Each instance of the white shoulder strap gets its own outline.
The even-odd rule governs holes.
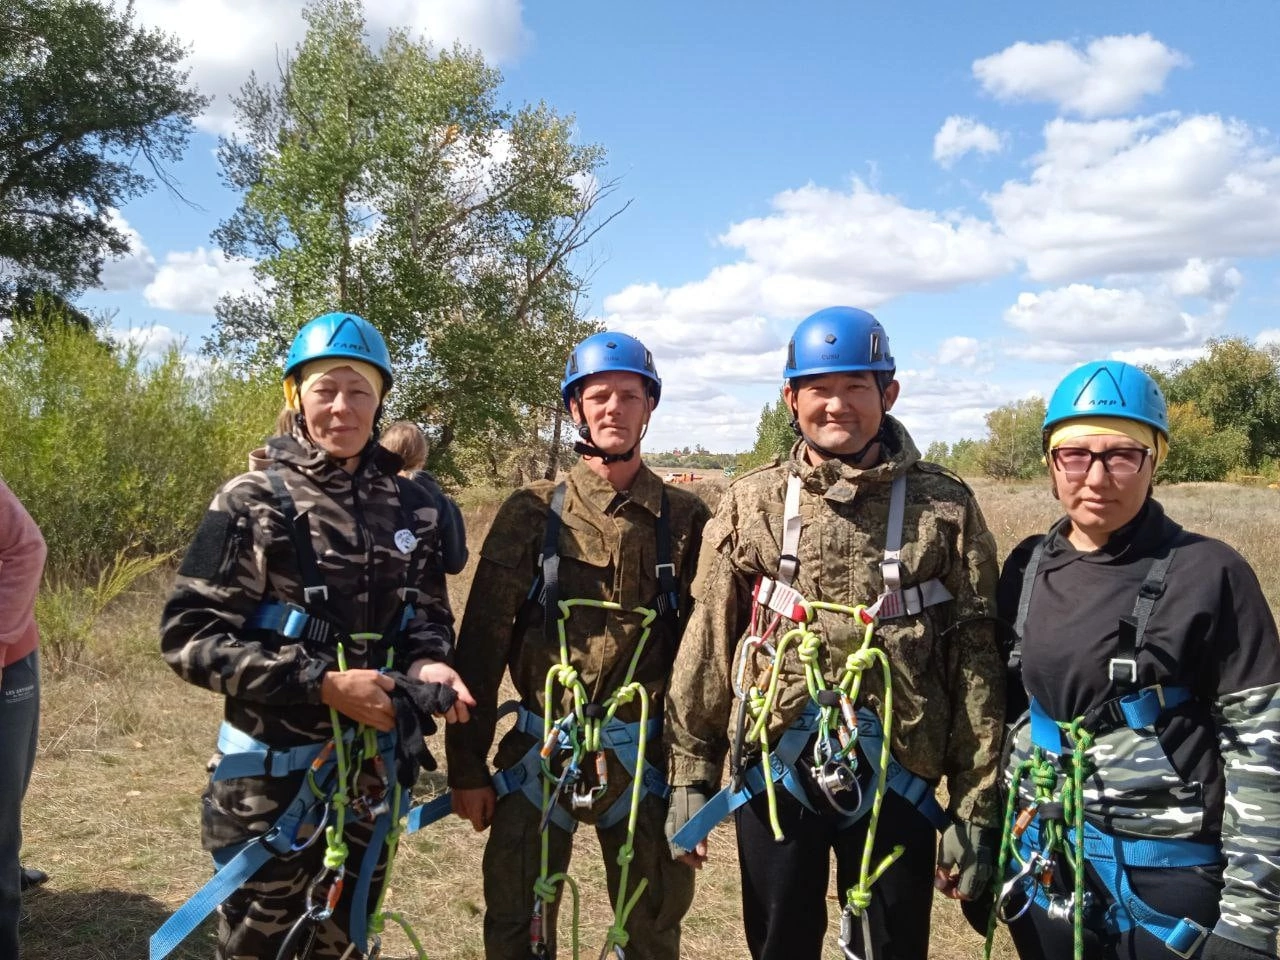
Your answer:
[[[788,476],[784,507],[783,533],[777,580],[791,586],[798,571],[798,547],[802,523],[800,512],[800,492],[802,483],[799,476],[793,473]]]

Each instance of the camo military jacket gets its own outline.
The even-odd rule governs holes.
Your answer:
[[[538,573],[546,521],[555,483],[539,481],[516,492],[502,505],[486,537],[460,628],[456,667],[478,703],[468,724],[450,724],[446,732],[449,781],[453,787],[474,788],[491,784],[487,759],[494,736],[501,680],[508,671],[521,705],[542,718],[548,672],[561,658],[554,632],[548,637],[541,607],[525,603]],[[656,521],[665,484],[644,466],[627,494],[621,494],[580,460],[568,474],[559,541],[559,598],[611,601],[627,609],[652,606],[658,593]],[[565,627],[570,659],[592,703],[603,703],[622,682],[642,637],[641,616],[633,613],[616,614],[588,607],[574,607]],[[668,485],[671,549],[682,613],[687,613],[700,539],[709,511],[697,495]],[[677,623],[661,616],[653,622],[633,674],[649,694],[652,715],[659,715],[679,635]],[[589,810],[573,812],[583,822],[594,822],[629,785],[631,777],[609,753],[609,787]],[[513,729],[502,739],[493,764],[499,770],[514,766],[535,740]],[[566,690],[556,685],[553,719],[566,715],[572,703]],[[616,718],[629,723],[639,719],[638,699],[619,708]],[[660,766],[665,758],[660,740],[653,740],[647,756]]]
[[[418,659],[448,660],[454,633],[443,575],[434,562],[437,517],[429,498],[407,483],[413,503],[403,503],[395,475],[401,460],[378,446],[370,447],[355,474],[349,474],[309,441],[277,436],[251,458],[252,471],[228,481],[215,496],[182,563],[161,623],[161,650],[167,662],[185,680],[225,696],[225,718],[237,728],[274,746],[329,739],[329,711],[320,702],[321,676],[336,665],[337,638],[320,643],[290,640],[278,633],[248,629],[247,623],[265,600],[303,605],[303,584],[294,545],[266,471],[276,471],[306,523],[328,597],[320,612],[342,633],[348,667],[383,667],[387,654],[381,643],[349,638],[350,634],[385,632],[401,610],[401,587],[418,589],[412,618],[395,642],[393,665],[402,670]]]
[[[1217,540],[1183,531],[1150,499],[1136,520],[1113,536],[1103,549],[1086,553],[1071,547],[1062,521],[1044,538],[1032,538],[1015,548],[1003,567],[998,602],[1005,619],[1016,619],[1026,566],[1036,541],[1046,540],[1030,599],[1021,647],[1022,677],[1026,690],[1052,718],[1067,721],[1094,711],[1118,695],[1110,676],[1109,661],[1118,654],[1121,617],[1131,617],[1140,587],[1155,557],[1171,542],[1176,547],[1162,594],[1156,599],[1136,657],[1138,686],[1185,687],[1193,696],[1145,729],[1112,724],[1094,726],[1098,734],[1088,754],[1092,772],[1084,784],[1085,815],[1106,833],[1220,843],[1226,862],[1217,933],[1274,957],[1280,944],[1280,643],[1275,622],[1252,569],[1234,550]],[[1009,776],[1031,749],[1026,720],[1016,726]],[[1029,784],[1020,790],[1029,801]]]
[[[673,785],[718,784],[733,730],[734,682],[750,621],[753,588],[759,576],[776,577],[779,566],[787,479],[793,473],[801,478],[799,568],[793,584],[806,598],[852,606],[873,603],[884,587],[881,571],[893,478],[906,475],[906,503],[901,555],[904,587],[938,578],[954,598],[914,615],[879,622],[873,643],[886,652],[892,669],[892,745],[899,763],[929,781],[947,780],[952,816],[985,824],[998,823],[995,787],[1004,708],[1004,664],[992,623],[997,567],[995,544],[969,488],[936,466],[924,462],[903,426],[888,416],[888,460],[863,471],[834,460],[809,465],[798,442],[788,460],[745,474],[732,484],[707,527],[694,593],[695,607],[677,658],[667,706]],[[842,615],[819,612],[814,630],[823,640],[821,666],[828,685],[838,681],[848,657],[862,642],[863,628]],[[767,727],[773,744],[810,701],[795,643],[789,646],[780,665],[779,694]],[[877,669],[863,673],[862,702],[881,711],[884,684]],[[743,689],[765,680],[766,657],[750,656]]]

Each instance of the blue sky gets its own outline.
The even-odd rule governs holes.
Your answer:
[[[1280,5],[1271,0],[1045,4],[681,3],[609,4],[562,0],[524,5],[514,0],[384,0],[367,6],[372,40],[402,24],[444,45],[458,40],[478,48],[505,73],[504,96],[513,104],[542,100],[577,118],[578,139],[606,146],[617,201],[632,204],[594,240],[588,308],[608,325],[640,336],[655,353],[665,390],[646,445],[651,450],[701,443],[714,451],[749,448],[761,406],[777,395],[785,341],[798,319],[821,307],[841,302],[875,311],[889,332],[903,387],[897,410],[920,444],[983,434],[983,413],[1003,403],[1047,390],[1076,363],[1105,356],[1164,363],[1195,356],[1210,335],[1239,335],[1280,342],[1280,82]],[[215,99],[176,174],[196,211],[159,190],[119,211],[135,249],[103,274],[106,289],[85,295],[85,306],[116,310],[115,323],[159,345],[179,336],[195,347],[211,327],[215,297],[251,284],[250,265],[222,257],[208,234],[238,202],[219,182],[213,150],[231,122],[226,99],[254,68],[265,75],[302,34],[301,3],[228,0],[136,0],[137,15],[190,43],[193,80]]]

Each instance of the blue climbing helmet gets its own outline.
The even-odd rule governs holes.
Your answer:
[[[383,393],[389,391],[393,380],[390,355],[384,338],[374,326],[361,317],[350,313],[334,312],[321,315],[304,324],[294,339],[285,362],[283,375],[286,380],[296,373],[306,362],[326,358],[347,358],[366,362],[377,368],[384,378]]]
[[[631,372],[639,375],[648,382],[648,390],[656,406],[660,398],[662,385],[651,353],[638,339],[622,333],[606,331],[588,336],[575,347],[568,358],[561,386],[562,401],[568,411],[570,398],[583,379],[594,374],[605,372]]]
[[[890,351],[888,336],[880,322],[871,314],[861,309],[838,306],[823,309],[807,317],[797,326],[789,343],[784,378],[789,382],[800,377],[839,372],[872,371],[882,391],[893,378],[896,366]]]
[[[1114,417],[1132,420],[1151,426],[1168,440],[1169,432],[1166,400],[1159,386],[1153,378],[1136,366],[1120,361],[1094,361],[1073,370],[1057,386],[1047,406],[1043,427],[1043,443],[1046,451],[1053,428],[1064,421],[1076,418]]]

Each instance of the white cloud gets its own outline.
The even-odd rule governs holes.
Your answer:
[[[1038,44],[1018,42],[998,53],[973,61],[973,73],[988,93],[1000,100],[1048,101],[1067,111],[1088,117],[1116,114],[1133,108],[1144,96],[1160,92],[1172,68],[1189,65],[1187,58],[1147,34],[1102,37],[1091,41],[1083,51],[1061,40]]]
[[[139,234],[115,208],[109,208],[107,212],[108,223],[126,238],[129,245],[129,251],[122,256],[105,261],[100,275],[100,285],[109,292],[116,292],[140,289],[150,282],[156,275],[156,261]]]
[[[942,167],[949,168],[960,158],[971,151],[986,155],[999,152],[1003,145],[1003,138],[997,131],[970,118],[952,115],[948,117],[934,137],[933,158]]]
[[[1188,347],[1154,347],[1112,351],[1109,358],[1137,365],[1153,365],[1159,367],[1168,367],[1177,362],[1191,362],[1207,356],[1207,350],[1202,346],[1190,346]]]
[[[191,79],[203,93],[216,97],[198,125],[211,133],[229,133],[233,127],[233,109],[228,98],[240,89],[252,71],[264,80],[273,81],[278,77],[278,66],[305,34],[306,25],[301,16],[303,0],[274,0],[268,4],[255,0],[135,0],[137,21],[173,34],[190,47]],[[411,34],[424,36],[438,46],[448,47],[457,41],[480,50],[493,63],[511,62],[532,40],[522,19],[522,0],[433,0],[428,4],[413,0],[380,0],[365,5],[367,32],[372,42],[379,43],[390,28],[406,28]]]
[[[1198,347],[1222,323],[1227,303],[1212,304],[1207,314],[1197,315],[1184,311],[1168,287],[1115,289],[1073,284],[1039,293],[1023,292],[1005,314],[1006,323],[1031,337],[1030,341],[1008,347],[1009,354],[1022,359],[1052,362],[1093,359],[1123,351],[1168,349],[1181,352]]]
[[[966,367],[974,367],[978,363],[981,353],[981,344],[976,338],[965,336],[952,336],[941,341],[934,361],[941,365],[954,365]]]
[[[1255,341],[1258,346],[1280,346],[1280,329],[1276,328],[1267,328],[1258,332]]]
[[[144,296],[148,304],[154,308],[188,313],[211,314],[218,298],[225,294],[246,291],[254,288],[253,261],[239,258],[229,258],[221,250],[200,248],[190,252],[170,252],[151,283],[144,289]]]
[[[1045,126],[1045,146],[1028,181],[1007,181],[998,192],[986,197],[1000,230],[1018,247],[1032,279],[1053,282],[1126,272],[1145,273],[1182,267],[1190,257],[1210,262],[1233,256],[1265,256],[1280,250],[1280,154],[1271,138],[1255,132],[1242,122],[1206,115],[1183,118],[1167,114],[1154,117],[1081,123],[1057,119]]]
[[[1192,258],[1182,268],[1169,275],[1168,282],[1171,292],[1178,296],[1202,297],[1212,301],[1230,300],[1242,284],[1243,278],[1239,270],[1222,260],[1205,261],[1199,258]]]

